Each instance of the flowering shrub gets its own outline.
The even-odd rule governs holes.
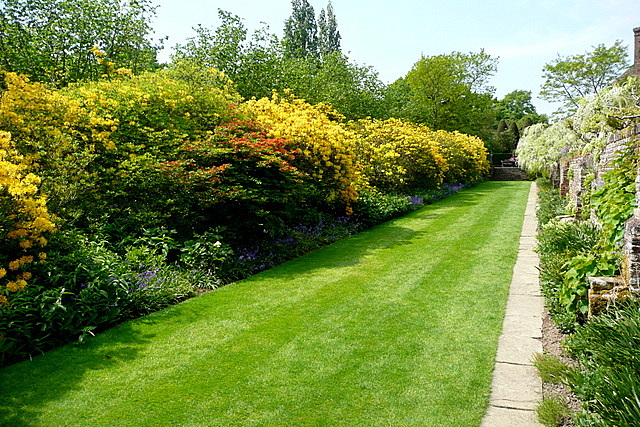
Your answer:
[[[354,146],[354,134],[339,123],[340,116],[334,111],[323,104],[311,105],[288,94],[282,96],[276,94],[270,99],[251,100],[245,103],[245,110],[254,116],[256,120],[268,126],[270,137],[289,139],[297,154],[294,165],[311,178],[306,185],[313,186],[328,200],[341,200],[348,205],[355,200],[357,196],[354,186],[357,175]]]
[[[571,128],[568,122],[561,121],[550,126],[542,123],[533,125],[526,128],[524,133],[519,142],[516,153],[517,153],[519,165],[525,169],[530,173],[544,176],[548,176],[549,172],[557,163],[561,158],[582,152],[585,142],[576,131]]]
[[[414,188],[426,189],[440,187],[447,165],[439,147],[431,137],[431,131],[424,126],[410,123],[395,119],[389,119],[384,121],[360,120],[352,126],[358,135],[356,147],[358,164],[362,171],[363,179],[371,185],[381,190],[396,191]]]
[[[240,101],[239,96],[232,90],[230,81],[221,73],[213,68],[187,74],[189,70],[188,65],[179,64],[170,69],[153,73],[147,72],[140,75],[72,85],[63,92],[78,102],[81,106],[99,117],[109,118],[114,122],[105,148],[111,153],[123,155],[149,153],[161,157],[173,152],[186,140],[203,137],[218,125],[228,121],[234,116],[234,111],[228,107]]]
[[[0,305],[9,306],[13,295],[27,286],[27,282],[32,278],[32,273],[28,270],[31,263],[46,259],[46,254],[41,248],[47,245],[46,236],[55,230],[52,218],[47,209],[45,198],[39,194],[40,178],[31,173],[27,173],[24,157],[18,154],[11,143],[10,134],[0,131]]]
[[[83,197],[83,188],[91,187],[93,180],[89,167],[96,160],[98,148],[109,144],[109,138],[115,123],[114,119],[100,117],[93,112],[89,112],[76,101],[58,91],[51,90],[39,83],[30,83],[26,77],[10,73],[0,72],[0,82],[3,88],[0,92],[0,129],[11,133],[17,151],[24,156],[24,161],[29,164],[32,171],[42,178],[42,190],[49,195],[48,206],[53,212],[64,217],[74,217],[74,204]]]
[[[490,163],[488,159],[488,153],[483,141],[474,136],[467,135],[457,132],[450,132],[442,130],[430,132],[430,137],[439,148],[446,162],[444,181],[451,184],[459,184],[472,185],[477,183],[488,176],[490,171]]]
[[[267,227],[269,222],[295,216],[298,210],[297,206],[306,197],[307,191],[303,181],[309,178],[294,166],[297,152],[289,141],[277,138],[269,138],[264,130],[252,123],[235,121],[216,128],[212,135],[199,141],[187,143],[179,151],[175,159],[155,166],[165,184],[165,191],[172,195],[176,205],[185,209],[192,221],[188,228],[203,231],[211,227],[226,226],[233,234],[252,235]],[[194,216],[201,219],[195,225]]]

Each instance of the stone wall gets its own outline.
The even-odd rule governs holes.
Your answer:
[[[585,192],[591,190],[585,186],[590,184],[584,181],[588,174],[594,170],[594,165],[590,155],[583,156],[578,156],[569,161],[567,174],[568,173],[567,193],[571,204],[570,208],[580,216],[582,213],[582,198]]]
[[[585,191],[591,191],[604,185],[603,177],[605,173],[615,167],[615,160],[624,150],[627,145],[633,141],[640,139],[640,124],[632,127],[620,133],[609,136],[606,145],[603,150],[597,163],[593,161],[590,155],[584,156],[577,156],[560,164],[559,183],[560,194],[563,196],[568,195],[570,206],[578,214],[582,214],[583,217],[590,217],[589,213],[582,212],[582,197]],[[585,177],[590,173],[594,173],[594,179],[588,184],[590,188],[585,188]],[[640,201],[640,176],[637,181],[638,185],[637,199]]]
[[[594,162],[590,156],[577,156],[560,164],[560,178],[559,186],[561,194],[568,195],[570,206],[578,215],[595,220],[591,212],[582,212],[582,200],[584,193],[604,186],[603,175],[615,167],[615,161],[630,143],[634,143],[640,150],[640,124],[609,137],[598,161]],[[622,277],[614,278],[590,278],[589,301],[591,315],[595,313],[619,297],[633,294],[640,295],[640,166],[636,178],[636,200],[639,207],[635,211],[634,216],[626,222],[623,246],[624,259]],[[585,183],[585,177],[589,174],[593,174],[593,179]]]

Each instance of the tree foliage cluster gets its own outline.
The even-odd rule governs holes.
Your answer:
[[[57,87],[63,87],[71,82],[98,78],[109,70],[125,67],[135,72],[157,68],[156,53],[160,45],[152,42],[149,37],[152,32],[149,19],[154,16],[156,7],[148,0],[4,0],[0,6],[0,68],[9,71],[29,75],[33,81],[45,82]]]
[[[321,13],[317,23],[311,4],[306,1],[293,1],[294,9],[285,26],[285,36],[281,39],[264,27],[256,31],[250,36],[241,18],[225,11],[219,10],[220,25],[214,29],[202,26],[195,27],[196,34],[183,45],[177,46],[173,61],[189,61],[201,66],[214,67],[222,71],[232,79],[238,91],[245,99],[270,97],[274,91],[281,93],[287,89],[311,103],[323,102],[331,105],[349,119],[384,115],[384,86],[373,68],[351,62],[340,50],[340,37],[335,16],[331,4]]]
[[[558,113],[566,116],[574,113],[579,109],[581,100],[597,94],[604,89],[610,86],[622,73],[628,67],[627,56],[627,50],[621,41],[617,41],[611,47],[607,47],[603,44],[596,46],[592,51],[581,54],[564,57],[559,56],[554,60],[544,66],[543,71],[544,81],[541,92],[542,97],[550,101],[560,102],[564,104]]]
[[[219,9],[220,24],[214,28],[198,25],[193,36],[185,44],[176,46],[173,62],[192,63],[192,69],[213,67],[225,73],[232,81],[238,93],[245,99],[270,97],[274,91],[282,93],[287,89],[311,103],[327,103],[349,120],[371,117],[381,119],[395,117],[426,125],[432,128],[473,134],[483,139],[491,151],[504,148],[503,137],[497,133],[497,122],[504,117],[507,97],[502,102],[495,99],[488,81],[496,69],[497,60],[483,52],[464,54],[458,52],[422,58],[406,76],[388,86],[381,82],[376,71],[372,67],[355,63],[341,52],[338,21],[331,2],[317,15],[308,0],[292,0],[292,15],[286,20],[283,37],[271,33],[266,25],[250,34],[241,18]],[[135,74],[158,68],[156,54],[161,45],[152,41],[152,22],[156,7],[148,0],[94,0],[43,2],[39,0],[9,0],[0,7],[0,66],[6,70],[28,75],[30,79],[61,88],[72,82],[94,80],[129,70]],[[528,114],[536,122],[542,119],[531,111],[532,104],[510,103],[506,114]]]

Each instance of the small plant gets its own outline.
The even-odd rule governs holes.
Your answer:
[[[562,384],[567,383],[568,378],[570,378],[572,370],[570,366],[563,362],[556,356],[546,354],[536,353],[534,357],[533,363],[538,372],[539,377],[546,382],[557,384]]]
[[[550,221],[546,225],[542,226],[537,238],[538,242],[535,250],[543,257],[555,258],[559,255],[563,255],[563,258],[569,258],[580,252],[590,251],[597,246],[601,238],[601,235],[597,226],[588,221],[566,222]]]
[[[555,427],[564,425],[571,417],[571,412],[566,403],[562,399],[561,397],[555,396],[550,397],[543,397],[542,399],[536,408],[536,413],[538,421],[545,426],[550,427]]]

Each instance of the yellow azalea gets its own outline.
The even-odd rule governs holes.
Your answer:
[[[4,268],[0,268],[0,278],[2,278],[6,276],[7,272]]]
[[[326,105],[312,105],[287,93],[281,96],[275,93],[271,99],[265,98],[246,102],[243,108],[258,121],[268,126],[270,137],[287,139],[302,157],[300,163],[296,167],[321,181],[328,190],[327,198],[332,199],[340,199],[349,204],[357,197],[351,188],[357,177],[355,146],[355,134],[341,123],[339,114]]]
[[[362,169],[362,178],[373,186],[388,190],[404,190],[409,186],[425,188],[436,188],[442,183],[447,164],[439,148],[430,136],[431,132],[427,127],[403,121],[398,119],[378,120],[367,119],[352,123],[352,127],[358,136],[357,141],[358,161]]]
[[[33,262],[33,256],[29,255],[24,255],[26,256],[22,256],[19,260],[22,266],[23,265]]]
[[[33,242],[32,241],[27,239],[27,240],[20,241],[19,246],[24,249],[28,249],[32,247],[33,246]]]
[[[22,272],[16,277],[20,280],[22,280],[26,281],[31,279],[32,277],[32,273],[28,272]]]
[[[7,283],[6,286],[7,291],[14,293],[19,291],[20,290],[24,288],[19,285],[19,284],[13,281],[11,281]]]
[[[0,305],[2,305],[6,307],[9,307],[10,305],[8,299],[5,295],[0,295]],[[4,335],[1,335],[0,333],[0,339],[4,339]]]

